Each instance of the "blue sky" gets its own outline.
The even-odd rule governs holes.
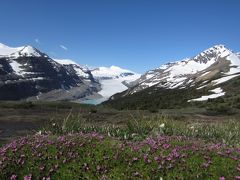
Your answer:
[[[81,64],[85,64],[93,66],[106,66],[115,65],[142,73],[147,70],[155,68],[166,62],[193,56],[203,50],[216,44],[224,44],[235,51],[240,51],[240,1],[236,0],[124,0],[20,0],[1,0],[0,23],[0,42],[12,46],[18,46],[29,44],[34,46],[56,58],[67,58],[75,60]]]

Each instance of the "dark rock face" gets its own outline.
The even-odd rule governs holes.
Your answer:
[[[18,100],[26,98],[32,96],[36,96],[39,94],[48,92],[57,89],[67,90],[73,87],[81,87],[84,83],[84,79],[78,76],[74,70],[61,65],[54,61],[46,55],[42,55],[41,57],[37,57],[33,56],[32,57],[22,56],[12,58],[10,57],[0,57],[0,100]],[[93,82],[93,79],[89,80]],[[90,89],[94,91],[94,88]],[[15,71],[18,70],[18,72]]]
[[[4,76],[11,72],[12,72],[12,68],[11,67],[5,58],[0,58],[0,77],[1,79],[5,77]]]
[[[25,98],[29,97],[27,96],[32,96],[38,94],[38,92],[39,92],[37,88],[35,88],[35,83],[30,81],[26,82],[18,82],[9,84],[5,84],[0,86],[0,100],[19,100]]]

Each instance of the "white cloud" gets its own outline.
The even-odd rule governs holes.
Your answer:
[[[63,50],[67,51],[69,49],[67,47],[63,45],[59,45]]]
[[[36,38],[35,41],[36,43],[40,44],[40,42],[38,38]]]

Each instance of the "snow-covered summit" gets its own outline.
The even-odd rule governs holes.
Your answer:
[[[27,45],[28,46],[25,46],[20,50],[16,52],[9,55],[11,57],[16,57],[14,58],[19,57],[39,57],[46,56],[47,58],[47,55],[45,55],[41,52],[35,48],[31,46]]]
[[[236,56],[240,57],[240,52],[239,52],[235,54],[238,55]]]
[[[205,50],[193,58],[194,60],[199,62],[202,63],[207,63],[207,61],[209,61],[213,58],[214,58],[218,57],[223,58],[227,56],[232,53],[233,53],[232,50],[228,49],[225,45],[219,44]]]
[[[136,76],[140,76],[140,75],[132,71],[118,67],[119,66],[112,66],[108,67],[100,67],[92,70],[92,73],[95,78],[102,79],[114,79],[124,77]]]
[[[92,78],[92,75],[88,67],[87,66],[83,66],[73,60],[69,59],[52,59],[56,62],[66,67],[70,67],[73,68],[77,75],[79,76],[87,79]]]
[[[0,56],[9,56],[11,54],[21,50],[25,47],[24,46],[20,47],[10,47],[1,43],[0,44]]]
[[[23,56],[26,57],[30,57],[35,56],[33,57],[38,57],[47,56],[35,48],[29,45],[25,46],[17,47],[10,47],[1,43],[0,44],[0,56],[2,56],[14,58],[23,57]]]
[[[30,56],[41,57],[42,55],[42,53],[40,51],[33,47],[28,45],[29,46],[25,46],[21,51],[18,52],[23,56]]]
[[[74,61],[70,59],[54,59],[56,58],[52,59],[60,64],[65,65],[69,65],[71,64],[80,65]]]

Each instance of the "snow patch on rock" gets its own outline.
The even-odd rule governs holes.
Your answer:
[[[21,67],[22,65],[16,61],[13,60],[9,63],[15,73],[16,74],[21,76],[25,73],[23,73],[23,69]]]
[[[211,90],[210,91],[214,93],[214,94],[203,96],[199,98],[188,100],[188,102],[197,101],[205,101],[209,99],[214,99],[218,97],[224,96],[225,95],[225,91],[224,93],[223,91],[219,86],[218,88]]]
[[[234,74],[236,75],[231,75],[220,78],[212,81],[213,84],[214,82],[214,85],[217,85],[225,82],[240,75],[240,74]]]

